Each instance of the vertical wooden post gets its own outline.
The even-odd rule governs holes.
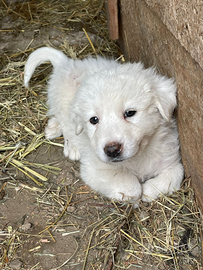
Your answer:
[[[109,30],[110,38],[113,40],[117,40],[119,37],[118,18],[118,0],[106,0],[105,3],[106,3],[107,13],[108,26]]]

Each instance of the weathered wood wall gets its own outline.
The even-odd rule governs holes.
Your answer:
[[[159,72],[171,77],[175,77],[178,88],[178,103],[177,116],[181,147],[182,158],[187,178],[191,176],[193,186],[195,190],[196,196],[203,214],[203,69],[203,20],[203,0],[182,0],[184,1],[171,0],[119,0],[119,13],[120,43],[127,57],[131,61],[143,61],[146,67],[153,65],[156,66]]]
[[[203,1],[201,0],[166,0],[145,0],[150,9],[154,11],[161,20],[176,38],[180,43],[191,55],[200,65],[203,69]]]

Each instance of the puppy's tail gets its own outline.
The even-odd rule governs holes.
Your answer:
[[[55,49],[48,47],[42,47],[33,52],[29,57],[27,62],[25,66],[24,77],[24,83],[25,87],[29,88],[29,83],[30,79],[36,68],[38,66],[44,62],[49,61],[51,62],[54,67],[61,65],[61,62],[66,61],[67,61],[67,58],[64,53]]]

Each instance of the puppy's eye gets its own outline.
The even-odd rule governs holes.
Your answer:
[[[137,112],[133,110],[131,111],[126,111],[124,114],[124,116],[125,118],[134,116],[136,113]]]
[[[91,124],[96,125],[99,121],[98,117],[94,116],[95,117],[91,117],[89,121],[90,121]]]

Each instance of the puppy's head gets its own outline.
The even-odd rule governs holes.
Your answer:
[[[100,160],[107,162],[120,162],[130,158],[139,153],[140,150],[147,146],[151,138],[155,133],[158,126],[171,119],[172,113],[176,105],[176,88],[172,80],[156,74],[152,68],[146,70],[139,64],[124,64],[112,70],[107,70],[94,75],[84,80],[74,98],[71,111],[73,120],[75,123],[76,134],[78,135],[84,130],[85,133]]]

